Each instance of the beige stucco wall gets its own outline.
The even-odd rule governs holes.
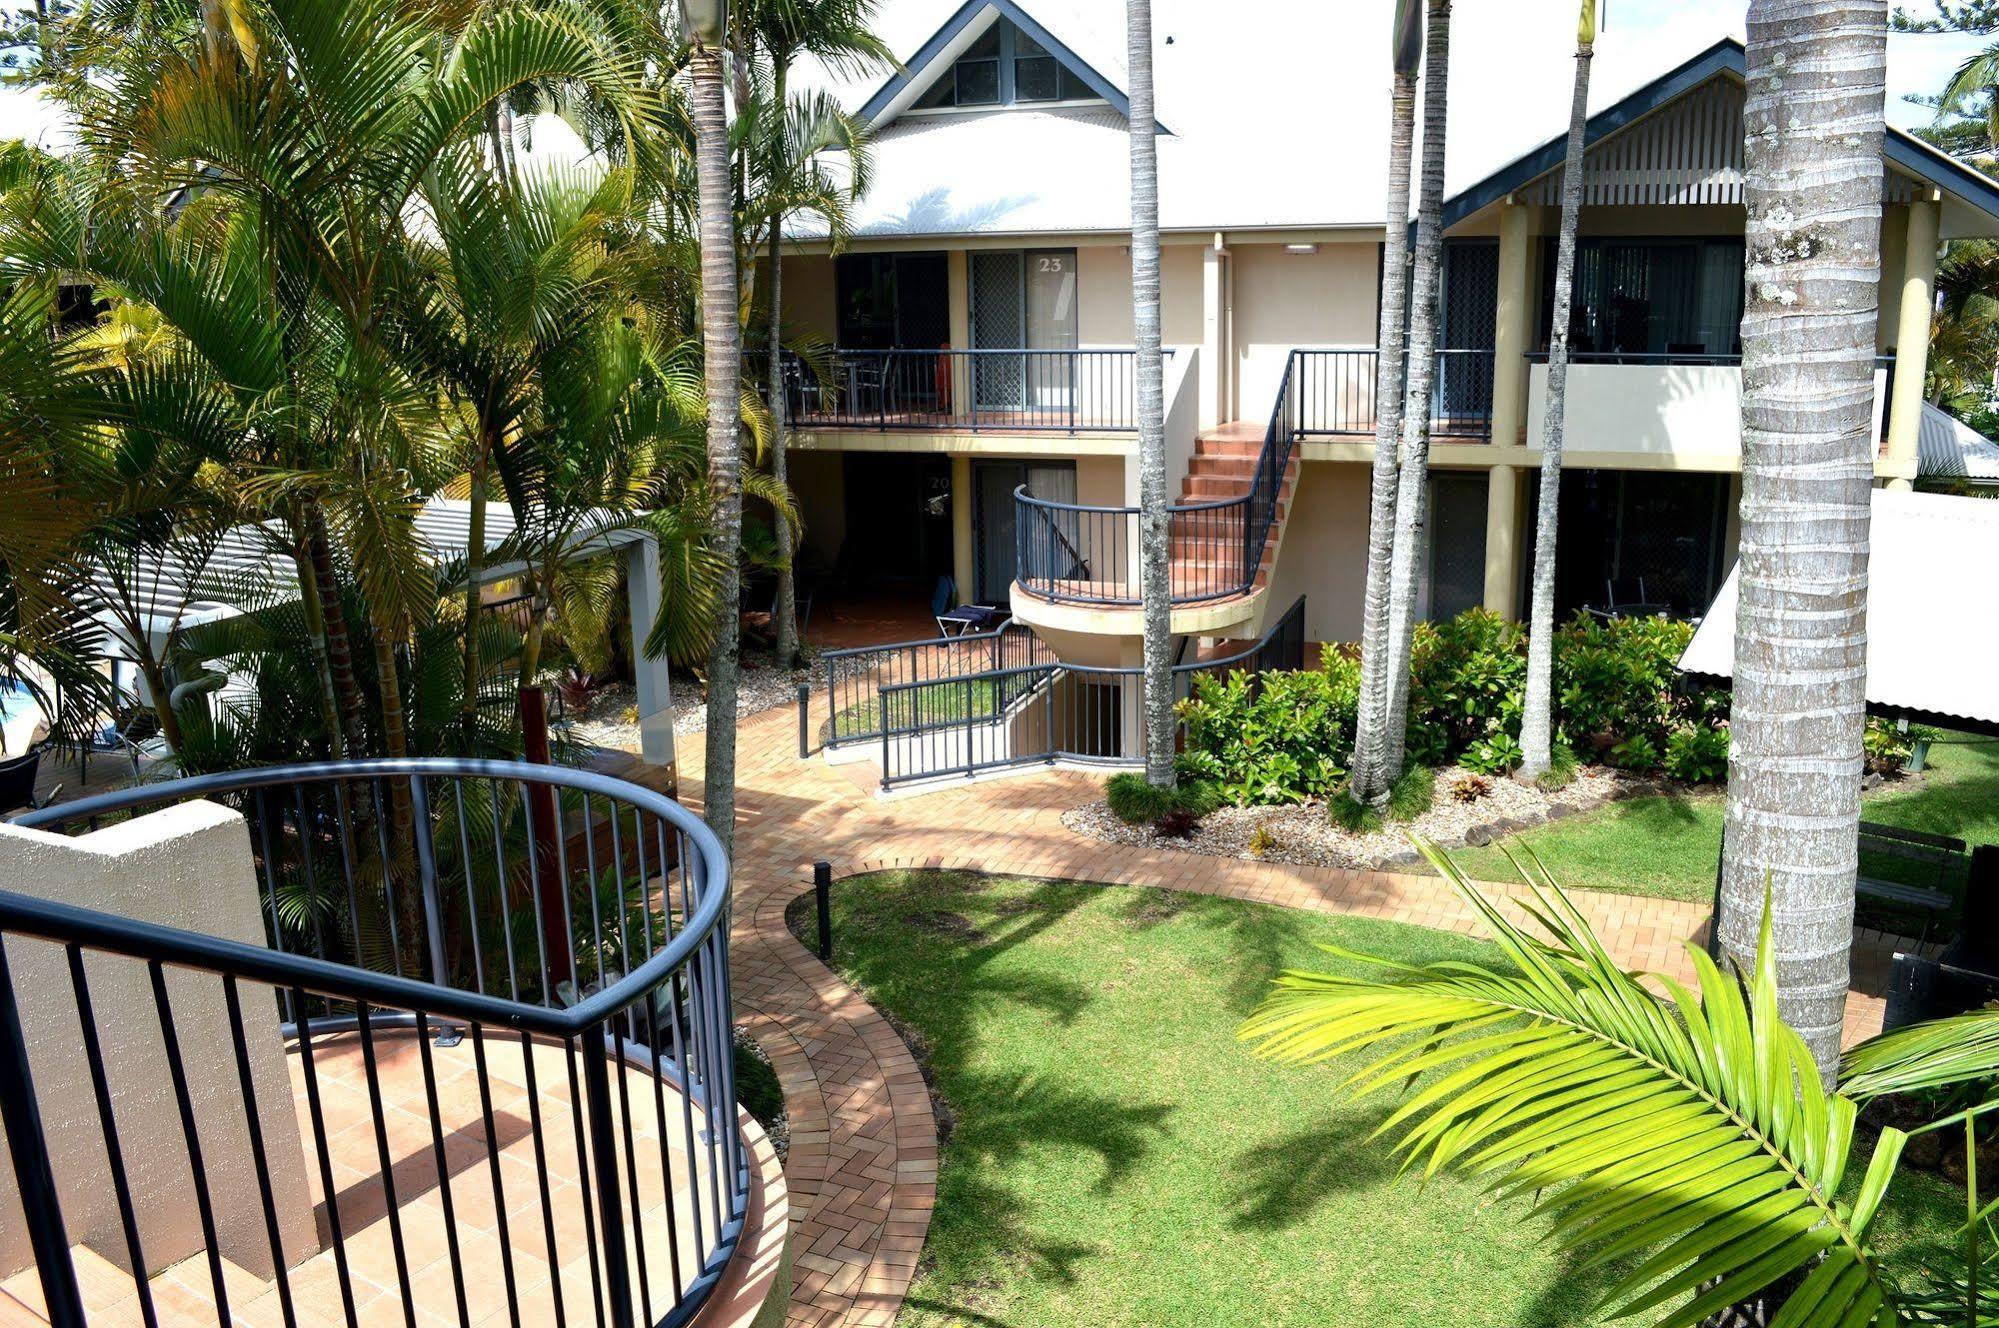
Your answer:
[[[1127,347],[1133,344],[1130,256],[1123,244],[1081,246],[1077,252],[1078,327],[1080,343],[1086,347]],[[1199,344],[1202,338],[1201,246],[1189,244],[1164,245],[1161,256],[1161,308],[1162,340],[1166,345]]]
[[[1250,244],[1231,241],[1235,389],[1233,407],[1222,412],[1227,419],[1265,420],[1270,413],[1289,353],[1293,348],[1334,345],[1373,345],[1376,338],[1377,246],[1372,240],[1321,244],[1315,253],[1289,253],[1282,244]]]
[[[1364,589],[1369,500],[1369,467],[1349,462],[1303,462],[1291,511],[1288,516],[1265,600],[1268,615],[1280,614],[1301,594],[1306,595],[1306,638],[1312,642],[1355,640],[1359,637]]]
[[[248,832],[242,815],[214,803],[196,800],[74,838],[0,824],[0,889],[260,946],[266,942]],[[87,952],[85,966],[120,1141],[151,1275],[203,1249],[183,1133],[145,961]],[[61,945],[15,936],[5,942],[68,1237],[123,1267],[130,1261],[121,1229],[65,954]],[[244,1101],[219,977],[169,968],[166,979],[223,1256],[263,1278],[274,1272],[245,1122]],[[241,992],[246,1039],[269,1182],[288,1264],[316,1250],[317,1237],[276,1003],[268,987],[244,983]],[[0,1277],[32,1263],[13,1171],[0,1168]]]
[[[830,344],[836,339],[838,325],[837,293],[834,259],[824,255],[787,255],[784,262],[782,296],[787,326],[797,330],[817,332]]]

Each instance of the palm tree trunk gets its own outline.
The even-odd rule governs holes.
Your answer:
[[[139,639],[134,640],[140,671],[147,684],[156,718],[161,728],[161,734],[173,754],[178,757],[182,747],[182,732],[178,716],[171,704],[171,689],[163,667],[150,648]]]
[[[1408,216],[1415,102],[1422,33],[1422,0],[1397,0],[1388,184],[1374,398],[1376,418],[1368,551],[1361,640],[1362,679],[1350,773],[1350,794],[1357,802],[1380,803],[1387,797],[1384,730],[1387,710],[1384,666],[1387,642],[1388,600],[1396,504],[1397,452],[1404,371],[1403,335],[1407,309]]]
[[[1554,591],[1570,321],[1584,159],[1584,146],[1596,0],[1585,0],[1577,50],[1554,285],[1534,561],[1527,676],[1521,734],[1524,759],[1519,774],[1524,781],[1538,780],[1553,763],[1552,663],[1554,648]]]
[[[1168,790],[1174,786],[1174,699],[1169,528],[1170,522],[1165,456],[1160,294],[1160,248],[1150,0],[1127,0],[1128,75],[1132,285],[1140,481],[1139,543],[1142,599],[1146,777],[1151,786]]]
[[[768,258],[769,280],[769,406],[772,418],[772,474],[779,486],[788,486],[788,407],[782,371],[782,249],[783,212],[779,208],[769,218]],[[780,668],[791,669],[799,663],[799,629],[796,610],[796,584],[793,563],[796,553],[796,534],[786,513],[780,508],[774,512],[774,524],[780,559],[775,609],[776,658]],[[773,74],[773,103],[780,109],[778,135],[782,134],[782,110],[786,98],[787,68],[785,61],[776,59]],[[772,150],[773,167],[783,152],[781,136]]]
[[[1385,774],[1391,784],[1403,774],[1410,657],[1425,539],[1429,429],[1438,340],[1437,315],[1442,253],[1442,211],[1447,121],[1448,60],[1451,0],[1429,0],[1425,63],[1423,155],[1410,315],[1408,380],[1402,419],[1394,545],[1390,579],[1388,645],[1384,672],[1388,701],[1383,733]]]
[[[733,844],[739,637],[742,493],[739,412],[740,339],[723,71],[718,53],[698,46],[692,57],[689,113],[695,136],[699,210],[708,473],[711,496],[711,542],[721,566],[708,671],[706,761],[703,778],[705,820],[728,852]]]
[[[295,544],[292,553],[309,643],[318,677],[320,718],[325,734],[331,759],[342,759],[346,746],[340,720],[340,712],[329,661],[326,618],[309,550],[301,535]]]
[[[1752,961],[1767,889],[1782,1016],[1806,1040],[1829,1082],[1836,1064],[1849,979],[1864,727],[1867,573],[1872,461],[1870,438],[1879,267],[1880,157],[1884,132],[1885,6],[1881,0],[1753,0],[1749,10],[1745,177],[1748,235],[1743,347],[1743,485],[1730,763],[1719,941],[1731,959]]]
[[[463,674],[461,698],[461,722],[466,755],[471,755],[470,743],[476,728],[478,694],[481,666],[480,631],[481,577],[485,552],[486,484],[487,464],[493,440],[483,431],[474,461],[469,498],[467,556],[465,573]]]
[[[340,717],[347,754],[358,759],[367,752],[364,702],[352,666],[351,648],[323,510],[315,500],[307,499],[303,511],[306,538],[312,570],[324,618],[327,661]]]

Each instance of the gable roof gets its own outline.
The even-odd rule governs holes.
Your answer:
[[[967,47],[995,21],[1004,19],[1036,41],[1122,116],[1129,116],[1129,101],[1123,86],[1125,71],[1121,63],[1113,81],[1013,0],[967,0],[869,99],[857,114],[875,128],[882,128],[934,83]]]
[[[1588,118],[1585,130],[1586,153],[1718,79],[1741,83],[1747,79],[1746,50],[1740,41],[1726,37]],[[1985,215],[1983,225],[1960,214],[1958,228],[1945,224],[1945,239],[1964,232],[1968,220],[1973,234],[1999,234],[1999,183],[1902,130],[1890,125],[1883,144],[1884,160],[1908,175],[1936,187],[1960,203]],[[1446,200],[1443,219],[1446,229],[1563,167],[1568,139],[1565,130]]]

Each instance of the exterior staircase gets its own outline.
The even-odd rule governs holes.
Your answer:
[[[1178,501],[1180,505],[1215,503],[1239,497],[1250,492],[1265,439],[1266,425],[1238,420],[1206,431],[1198,437]],[[1233,576],[1241,565],[1246,507],[1191,513],[1176,519],[1169,550],[1176,594],[1184,587],[1212,583],[1220,576]],[[1285,517],[1294,494],[1300,463],[1294,450],[1282,480],[1250,594],[1254,595],[1266,587],[1276,553]]]

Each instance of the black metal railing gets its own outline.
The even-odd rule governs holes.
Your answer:
[[[863,430],[941,430],[1047,432],[1130,432],[1136,428],[1136,352],[1132,349],[923,349],[859,350],[842,348],[808,358],[785,353],[783,375],[787,418],[794,427]],[[746,354],[746,366],[758,391],[768,391],[768,351]]]
[[[1170,599],[1176,605],[1205,603],[1248,593],[1258,581],[1272,528],[1279,517],[1298,432],[1295,389],[1296,351],[1288,361],[1265,435],[1242,493],[1205,502],[1173,504],[1168,513]],[[1022,590],[1051,602],[1120,607],[1143,604],[1139,562],[1139,507],[1058,503],[1030,495],[1023,485],[1015,494],[1016,580]]]
[[[514,762],[406,758],[245,770],[123,790],[21,816],[14,824],[75,833],[192,798],[220,801],[245,815],[267,940],[261,946],[0,891],[0,1106],[51,1323],[76,1328],[85,1322],[66,1215],[82,1186],[115,1195],[122,1235],[100,1252],[133,1272],[142,1321],[155,1324],[147,1275],[176,1260],[203,1255],[218,1328],[253,1294],[275,1297],[273,1320],[295,1323],[294,1283],[320,1278],[315,1320],[466,1318],[468,1300],[504,1305],[510,1319],[645,1328],[684,1324],[712,1291],[744,1227],[750,1182],[736,1115],[727,947],[728,870],[720,845],[701,822],[664,795],[596,773]],[[304,1163],[321,1200],[305,1236],[282,1227],[272,1170],[284,1149],[267,1153],[250,1046],[285,1039]],[[49,1137],[34,1079],[59,1081],[78,1048],[24,1035],[22,1009],[77,1027],[95,1090],[96,1115],[61,1112],[62,1129],[94,1133],[89,1174],[78,1172],[76,1140]],[[126,1171],[164,1150],[185,1158],[201,1249],[167,1248]],[[167,1068],[180,1127],[138,1138],[117,1103],[134,1070],[104,1054],[107,1034]],[[256,1247],[222,1248],[223,1186],[253,1180],[264,1218]],[[364,1245],[395,1268],[387,1283],[366,1280],[351,1266]],[[222,1015],[235,1053],[220,1058],[190,1030],[215,1028]],[[267,1268],[270,1286],[246,1292],[229,1263]],[[483,1214],[475,1233],[454,1210],[454,1198]],[[225,1066],[217,1083],[197,1078],[210,1063]]]
[[[884,789],[941,777],[1060,762],[1127,767],[1143,763],[1143,668],[1093,667],[1056,662],[967,674],[944,682],[898,684],[882,688],[878,699],[878,756]],[[1256,643],[1219,658],[1183,663],[1174,668],[1176,700],[1186,698],[1198,677],[1247,669],[1253,673],[1303,667],[1305,599],[1300,596]],[[895,726],[889,716],[923,709],[928,721],[916,726]],[[910,705],[911,694],[926,690],[935,700],[920,708]]]
[[[1295,350],[1298,431],[1307,436],[1370,436],[1375,432],[1378,352],[1373,346]],[[1490,430],[1495,353],[1489,349],[1438,348],[1429,430],[1434,437],[1486,438]]]
[[[821,652],[824,712],[827,717],[820,741],[828,749],[877,740],[885,733],[909,732],[933,720],[940,707],[952,706],[960,695],[950,684],[957,679],[1056,662],[1054,653],[1040,637],[1023,625],[1009,622],[994,631]],[[902,700],[888,712],[878,704],[882,690],[897,687]],[[809,734],[809,723],[801,714],[801,734]]]

